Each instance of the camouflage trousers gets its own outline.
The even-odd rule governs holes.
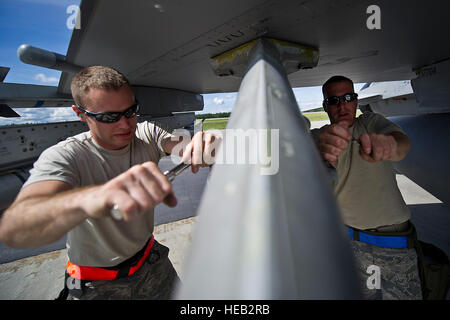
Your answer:
[[[358,241],[351,241],[356,267],[364,299],[373,300],[411,300],[422,299],[421,285],[418,270],[417,254],[415,249],[398,249],[381,247]]]
[[[171,299],[178,281],[180,280],[168,257],[169,249],[159,243],[155,240],[150,253],[141,267],[133,275],[126,277],[113,280],[101,281],[90,281],[85,283],[83,287],[83,292],[80,299],[69,294],[66,300],[96,300],[94,299],[107,300],[138,299]]]

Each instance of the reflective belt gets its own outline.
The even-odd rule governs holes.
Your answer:
[[[347,227],[348,234],[351,240],[359,241],[362,242],[382,247],[395,248],[410,248],[414,247],[414,241],[412,232],[406,232],[398,233],[398,235],[390,233],[391,234],[386,235],[379,233],[372,232],[359,230],[351,227]]]
[[[129,276],[136,272],[142,265],[149,254],[152,248],[154,243],[154,239],[153,234],[149,241],[141,258],[136,263],[131,266],[120,267],[116,268],[105,268],[85,266],[79,266],[72,263],[69,260],[67,264],[66,270],[69,276],[76,279],[85,280],[95,281],[104,280],[112,280],[126,276]]]

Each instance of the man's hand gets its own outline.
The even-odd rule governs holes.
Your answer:
[[[400,161],[405,157],[410,148],[409,138],[400,132],[394,132],[389,135],[371,133],[369,134],[365,133],[360,136],[359,140],[361,145],[360,150],[360,154],[363,159],[369,162],[392,161]]]
[[[162,202],[173,208],[176,205],[177,201],[173,193],[172,185],[160,170],[154,162],[146,162],[145,163],[134,166],[125,172],[89,193],[86,193],[86,197],[83,201],[83,208],[89,217],[98,218],[109,216],[111,208],[116,204],[123,215],[124,221],[131,221],[141,213],[152,208]]]
[[[193,173],[197,173],[200,167],[204,167],[212,165],[214,161],[216,150],[221,141],[217,137],[210,133],[201,131],[195,134],[190,142],[186,147],[183,153],[182,162],[189,162],[192,164],[191,167]]]
[[[349,141],[352,139],[352,136],[348,130],[347,126],[342,123],[327,125],[323,127],[319,136],[318,141],[318,147],[323,159],[327,161],[336,168],[338,157],[348,146]]]

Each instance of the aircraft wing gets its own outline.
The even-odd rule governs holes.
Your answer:
[[[34,85],[10,83],[0,83],[0,103],[6,104],[12,108],[28,108],[51,107],[68,107],[73,104],[73,100],[71,94],[62,94],[57,91],[57,87],[51,86]]]
[[[32,85],[27,84],[5,83],[3,81],[11,68],[8,67],[0,67],[0,117],[21,117],[11,108],[29,108],[52,107],[67,107],[73,105],[73,100],[71,94],[63,94],[58,92],[57,87],[52,86]]]
[[[321,85],[332,74],[345,74],[357,83],[411,79],[416,76],[413,69],[448,58],[450,54],[450,43],[436,40],[436,30],[445,30],[447,25],[443,15],[450,7],[449,2],[441,1],[432,6],[427,2],[419,0],[406,3],[395,1],[377,1],[381,14],[381,29],[368,29],[367,25],[370,15],[366,12],[372,1],[348,0],[333,1],[329,0],[301,1],[276,0],[222,1],[201,0],[187,1],[138,1],[126,2],[118,0],[101,1],[94,0],[81,2],[81,29],[74,29],[66,57],[67,61],[80,66],[103,64],[116,68],[126,75],[135,85],[178,89],[198,93],[206,93],[238,91],[241,79],[236,77],[219,77],[212,72],[208,59],[263,35],[269,37],[308,45],[319,49],[320,55],[318,66],[310,70],[303,70],[290,74],[288,78],[292,87]],[[72,74],[63,72],[59,86],[59,92],[69,93]]]
[[[375,83],[366,83],[358,93],[358,105],[362,111],[373,111],[387,116],[413,114],[418,113],[418,106],[417,99],[412,89],[410,80],[406,80],[404,81],[394,81]]]

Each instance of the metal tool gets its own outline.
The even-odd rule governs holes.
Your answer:
[[[183,163],[182,163],[169,170],[164,172],[164,174],[168,179],[170,182],[173,181],[174,178],[180,174],[186,169],[191,166],[191,164]]]
[[[183,163],[182,163],[163,173],[167,178],[171,183],[177,175],[181,174],[185,169],[186,169],[191,166],[191,164]],[[117,204],[116,203],[110,211],[111,216],[116,220],[120,220],[123,219],[123,215]]]
[[[353,137],[352,136],[352,140],[350,141],[357,143],[355,144],[361,145],[360,141],[357,139]]]

